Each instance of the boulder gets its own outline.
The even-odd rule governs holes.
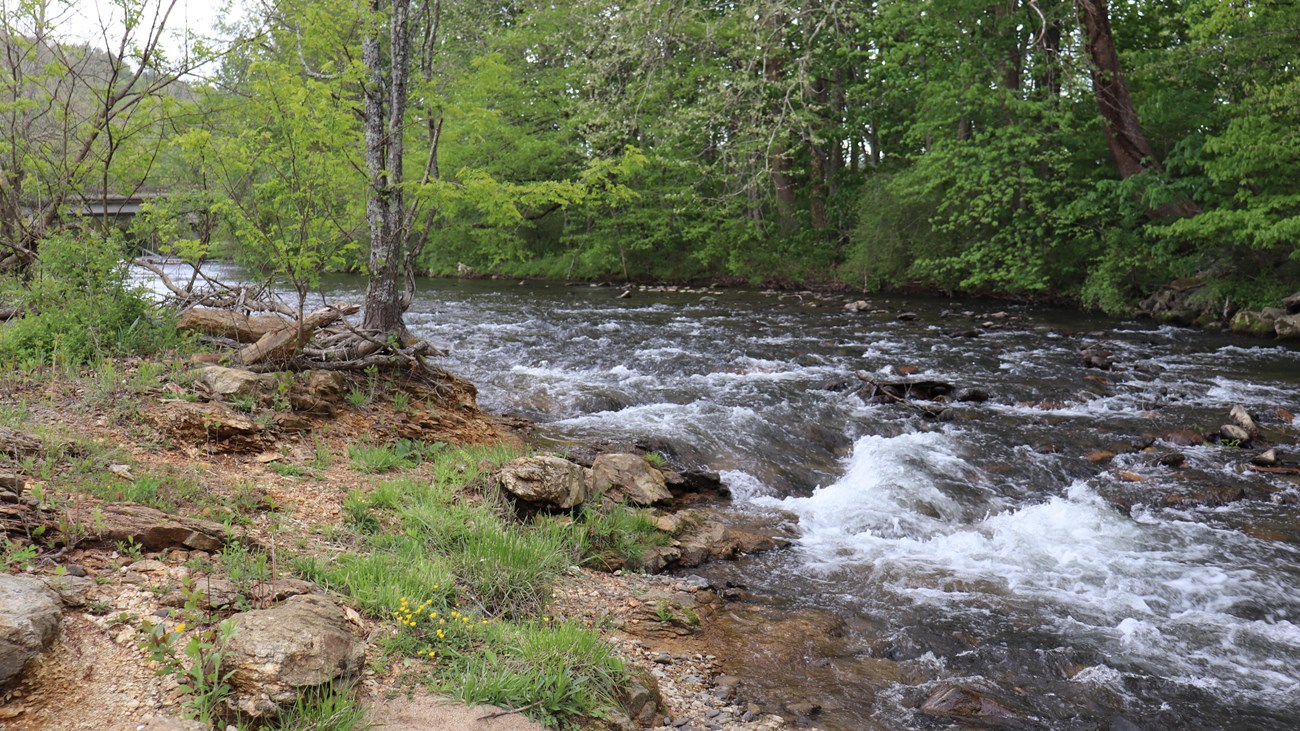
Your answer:
[[[44,446],[40,440],[31,436],[8,427],[0,426],[0,454],[16,459],[39,454],[44,451]]]
[[[589,476],[586,468],[558,457],[551,456],[522,457],[503,465],[497,476],[498,482],[502,489],[518,500],[536,505],[564,509],[576,507],[587,499]]]
[[[0,472],[0,502],[17,502],[22,498],[25,488],[25,478],[19,474],[6,472]]]
[[[346,615],[340,607],[320,596],[304,595],[292,597],[277,607],[240,613],[231,617],[235,632],[228,646],[224,666],[231,671],[230,683],[235,692],[234,702],[240,711],[255,717],[273,714],[283,705],[294,702],[300,691],[342,679],[352,678],[361,670],[365,657],[365,645],[350,634]]]
[[[290,325],[289,320],[273,315],[249,315],[229,310],[200,308],[191,308],[180,315],[176,326],[178,330],[196,332],[214,336],[230,338],[243,343],[252,343],[269,333]]]
[[[1231,320],[1229,327],[1232,332],[1257,337],[1270,337],[1274,334],[1276,318],[1284,313],[1275,308],[1265,308],[1260,311],[1244,310],[1238,311]]]
[[[1295,314],[1300,313],[1300,292],[1297,292],[1281,300],[1282,309],[1289,314]]]
[[[58,595],[38,577],[17,575],[0,574],[0,685],[16,680],[30,661],[53,644],[59,631],[63,605]]]
[[[1250,433],[1245,429],[1235,424],[1225,424],[1220,427],[1219,433],[1222,440],[1229,441],[1235,441],[1239,445],[1244,444],[1250,440]]]
[[[1276,337],[1281,340],[1300,340],[1300,314],[1293,314],[1280,317],[1275,321],[1274,330]]]
[[[672,494],[668,491],[663,473],[653,467],[641,456],[629,453],[598,455],[593,462],[590,475],[589,496],[603,496],[607,494],[612,498],[626,501],[634,505],[645,506],[671,502]]]
[[[223,398],[246,397],[260,398],[273,392],[278,382],[277,376],[270,374],[260,374],[245,370],[218,366],[209,366],[202,369],[201,377],[213,394]]]
[[[1258,427],[1254,420],[1244,407],[1240,405],[1234,405],[1229,412],[1230,417],[1235,424],[1251,434],[1258,434]]]
[[[86,539],[93,542],[112,543],[130,540],[147,550],[156,551],[171,548],[211,551],[220,550],[229,539],[226,529],[219,523],[170,515],[150,507],[129,503],[103,504],[96,515],[79,515],[78,524],[89,531]]]

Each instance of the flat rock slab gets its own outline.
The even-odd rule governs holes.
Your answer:
[[[594,496],[607,494],[616,499],[624,500],[635,505],[645,506],[672,502],[672,494],[667,490],[664,474],[652,466],[640,455],[628,453],[598,455],[592,463],[590,494]]]
[[[155,426],[178,441],[196,445],[204,445],[219,451],[261,451],[266,441],[261,427],[246,416],[237,413],[220,403],[203,403],[179,401],[167,401],[149,409],[146,414]]]
[[[0,684],[17,679],[30,660],[49,648],[56,638],[61,624],[63,604],[59,596],[38,577],[0,574]]]
[[[378,700],[372,704],[366,719],[374,731],[426,731],[432,729],[442,729],[462,731],[542,731],[545,727],[518,713],[489,718],[483,717],[501,713],[503,709],[485,705],[467,706],[449,699],[421,694],[410,698],[402,697]]]
[[[88,540],[99,542],[112,542],[132,540],[146,550],[156,551],[171,548],[210,551],[220,550],[229,540],[225,527],[218,523],[171,515],[150,507],[128,503],[101,505],[98,515],[79,515],[79,524],[89,530]]]

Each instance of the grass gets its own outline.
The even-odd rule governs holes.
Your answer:
[[[442,442],[428,443],[416,440],[400,439],[389,444],[377,445],[360,444],[349,447],[349,455],[353,469],[366,474],[372,474],[416,467],[437,455],[445,446]]]
[[[581,559],[591,543],[587,522],[546,517],[523,525],[515,521],[508,506],[483,479],[485,473],[519,452],[499,447],[439,449],[430,457],[432,479],[405,478],[386,481],[367,491],[352,491],[344,501],[345,522],[355,533],[356,551],[296,559],[295,566],[306,578],[352,597],[360,609],[373,616],[395,620],[399,632],[381,642],[387,661],[424,666],[432,688],[471,703],[487,702],[525,710],[527,714],[553,727],[575,718],[599,716],[616,704],[616,693],[627,671],[594,631],[546,615],[552,589],[559,575]],[[602,515],[600,546],[611,542],[612,536],[636,534],[645,518],[619,506]]]

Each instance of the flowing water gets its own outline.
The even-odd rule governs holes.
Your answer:
[[[1285,451],[1299,433],[1276,409],[1300,412],[1300,349],[1268,342],[1058,311],[975,302],[878,298],[868,313],[845,312],[841,302],[730,291],[712,295],[640,292],[621,300],[617,289],[492,282],[425,281],[407,320],[415,331],[451,351],[446,364],[477,384],[485,408],[532,417],[551,438],[635,441],[687,463],[719,470],[741,511],[797,514],[799,539],[791,549],[710,568],[710,579],[744,585],[758,599],[789,611],[827,610],[846,619],[848,629],[833,657],[814,658],[778,683],[787,697],[811,696],[826,708],[815,722],[829,728],[946,728],[951,722],[918,709],[933,690],[956,684],[988,696],[1014,712],[985,723],[1031,728],[1280,729],[1300,727],[1300,489],[1294,477],[1248,471],[1250,451],[1222,444],[1176,447],[1172,431],[1216,432],[1234,404],[1245,406]],[[987,391],[988,402],[955,404],[941,422],[903,404],[869,405],[849,390],[827,388],[859,371],[878,381],[897,380],[899,372]],[[1086,369],[1079,350],[1100,343],[1114,354],[1115,371]],[[327,281],[330,297],[357,294],[357,280]],[[1155,458],[1176,449],[1187,459],[1181,468],[1162,467]],[[1092,464],[1082,456],[1103,449],[1119,453],[1110,463]],[[1129,445],[1157,437],[1145,453]]]

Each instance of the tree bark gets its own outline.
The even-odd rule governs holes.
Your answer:
[[[383,57],[379,17],[384,11],[382,0],[372,0],[369,5],[372,23],[362,43],[362,60],[368,72],[363,113],[366,164],[370,179],[370,189],[367,202],[367,218],[370,234],[369,276],[363,319],[363,329],[405,336],[403,297],[406,264],[405,247],[409,227],[403,203],[403,121],[408,103],[410,0],[392,0],[388,21],[389,37],[388,58]]]
[[[1094,92],[1109,147],[1122,179],[1149,170],[1160,171],[1161,167],[1144,135],[1124,76],[1110,24],[1105,0],[1074,0],[1081,14],[1085,35],[1085,45],[1092,61],[1091,74]]]

